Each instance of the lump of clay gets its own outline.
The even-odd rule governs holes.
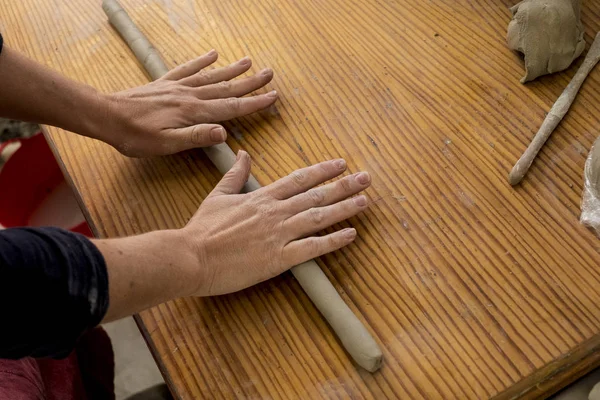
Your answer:
[[[600,136],[592,146],[585,164],[584,177],[584,185],[582,197],[580,222],[591,229],[600,237]],[[600,394],[600,385],[598,393]]]
[[[543,75],[560,71],[569,67],[573,60],[580,56],[585,46],[583,27],[580,18],[580,0],[524,0],[514,6],[510,9],[513,15],[513,20],[509,23],[507,38],[509,48],[523,53],[525,62],[526,74],[520,81],[524,83]]]

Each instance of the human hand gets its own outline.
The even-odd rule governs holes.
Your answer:
[[[265,94],[248,97],[241,97],[264,86],[273,79],[273,71],[266,68],[253,76],[232,80],[250,69],[252,63],[249,58],[244,58],[226,67],[206,70],[219,57],[215,50],[174,69],[158,80],[143,86],[108,95],[104,99],[106,114],[98,125],[99,133],[93,136],[110,144],[122,153],[128,156],[138,157],[170,154],[193,148],[209,146],[224,142],[227,136],[224,128],[216,123],[256,112],[273,104],[277,98],[277,93],[273,91]]]
[[[314,187],[340,175],[346,170],[345,160],[328,161],[296,171],[272,184],[247,194],[239,194],[249,177],[251,161],[247,153],[240,150],[235,164],[202,204],[197,212],[178,236],[184,237],[197,260],[189,268],[194,270],[197,278],[193,296],[219,295],[238,291],[278,275],[293,266],[343,247],[352,242],[356,236],[356,229],[348,228],[323,236],[310,236],[317,232],[357,214],[367,208],[366,196],[349,197],[369,187],[371,182],[369,174],[365,172],[354,174],[320,187]],[[194,257],[182,257],[189,260]]]

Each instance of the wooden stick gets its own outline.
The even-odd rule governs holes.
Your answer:
[[[379,369],[382,363],[382,352],[377,344],[365,327],[342,299],[324,273],[314,260],[292,267],[291,271],[311,300],[328,322],[348,352],[357,363],[368,371],[373,372]],[[168,70],[157,51],[133,22],[117,0],[103,0],[103,8],[113,26],[121,35],[154,80],[164,75]],[[228,144],[225,143],[202,149],[221,173],[225,174],[234,164],[236,156]],[[251,175],[244,189],[250,191],[259,189],[261,184]]]
[[[600,33],[598,33],[595,38],[582,64],[573,78],[555,103],[546,117],[531,143],[511,171],[508,178],[510,184],[514,186],[521,181],[529,169],[539,151],[568,111],[585,79],[600,59]]]

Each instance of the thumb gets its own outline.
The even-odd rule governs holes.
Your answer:
[[[251,164],[251,159],[247,152],[240,150],[237,155],[236,162],[232,167],[223,177],[209,196],[212,196],[238,194],[240,193],[248,179],[250,174]]]
[[[180,151],[201,147],[206,147],[221,143],[223,143],[227,138],[227,134],[225,130],[221,125],[213,124],[201,124],[183,128],[173,129],[170,139],[178,141],[179,152]]]

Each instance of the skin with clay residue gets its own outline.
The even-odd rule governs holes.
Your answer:
[[[570,66],[574,59],[580,56],[585,47],[584,32],[580,17],[580,0],[524,0],[511,8],[513,18],[508,27],[507,39],[509,48],[523,53],[524,57],[526,73],[521,80],[522,83],[533,80],[540,76],[564,70]]]

